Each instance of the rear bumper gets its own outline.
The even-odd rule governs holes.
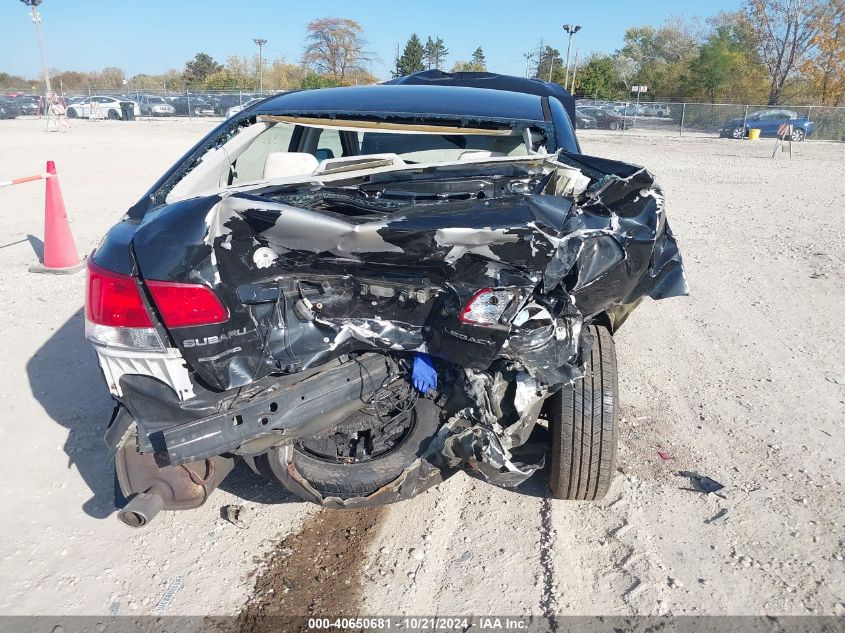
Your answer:
[[[334,361],[309,372],[262,380],[246,389],[237,389],[216,394],[199,390],[196,399],[181,402],[170,387],[148,376],[124,375],[120,380],[122,395],[118,399],[138,426],[139,446],[143,452],[155,452],[158,459],[168,464],[183,464],[227,453],[257,454],[282,441],[316,434],[335,425],[366,403],[392,372],[399,371],[394,360],[379,354],[366,354],[352,360]],[[106,439],[108,444],[116,434],[107,431]]]

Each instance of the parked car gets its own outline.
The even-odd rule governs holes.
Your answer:
[[[623,104],[617,104],[611,107],[619,114],[626,117],[643,116],[644,110],[644,106],[638,106],[633,103]]]
[[[221,123],[162,176],[106,235],[88,262],[86,329],[117,407],[105,437],[114,454],[122,521],[135,528],[148,524],[161,509],[187,509],[203,503],[238,460],[305,499],[334,509],[382,504],[410,498],[461,470],[494,484],[516,486],[546,466],[553,497],[588,500],[603,497],[614,475],[619,411],[614,334],[643,297],[664,298],[686,294],[681,257],[667,221],[661,191],[645,168],[581,154],[573,126],[574,106],[570,95],[555,84],[493,74],[426,71],[378,85],[299,91],[274,97]]]
[[[244,102],[242,105],[236,105],[231,107],[227,109],[225,114],[226,118],[233,116],[248,107],[262,100],[263,96],[259,98],[254,98]]]
[[[67,107],[67,116],[70,118],[91,118],[92,114],[98,113],[104,118],[117,120],[122,118],[121,103],[128,101],[133,104],[133,112],[136,117],[140,116],[140,109],[138,103],[120,97],[101,95],[96,96],[87,97]]]
[[[596,118],[587,114],[580,108],[576,108],[576,129],[595,129],[597,126],[597,122]]]
[[[11,119],[15,118],[21,114],[18,104],[13,100],[0,97],[0,119]]]
[[[671,109],[669,105],[664,103],[649,103],[641,106],[642,116],[659,117],[671,117]]]
[[[163,96],[142,94],[137,97],[137,101],[139,106],[141,116],[159,116],[163,117],[167,116],[171,116],[175,114],[175,107],[162,97]]]
[[[38,112],[39,97],[34,95],[19,95],[14,98],[13,101],[21,115],[36,115]]]
[[[195,116],[199,117],[206,116],[215,116],[214,106],[201,97],[191,95],[190,97],[184,96],[180,96],[173,99],[171,104],[174,108],[176,115],[185,116],[189,115],[189,106],[191,116]]]
[[[633,127],[634,123],[633,118],[625,116],[612,107],[602,107],[582,106],[577,109],[578,112],[584,115],[592,117],[596,122],[596,127],[600,129],[608,129],[612,130],[629,129]]]
[[[720,130],[720,137],[725,137],[737,139],[742,139],[748,135],[748,130],[754,128],[760,130],[760,136],[775,137],[781,125],[786,124],[792,125],[791,141],[802,141],[813,133],[814,124],[807,116],[799,117],[796,112],[784,109],[769,109],[750,113],[745,119],[738,117],[727,121]]]

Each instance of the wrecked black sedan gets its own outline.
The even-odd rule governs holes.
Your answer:
[[[658,299],[686,294],[681,258],[666,219],[663,194],[644,168],[582,155],[573,129],[572,97],[554,84],[481,73],[449,75],[433,71],[381,85],[288,93],[259,102],[221,124],[171,168],[107,235],[89,260],[85,328],[117,406],[105,437],[114,454],[122,521],[139,528],[161,511],[200,506],[239,460],[307,500],[335,508],[383,504],[409,498],[461,470],[495,484],[515,487],[546,464],[551,493],[561,499],[596,499],[605,494],[614,473],[618,418],[617,369],[612,335],[644,296]]]

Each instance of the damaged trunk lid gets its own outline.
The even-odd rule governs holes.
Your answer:
[[[465,368],[484,370],[498,357],[511,359],[544,384],[566,384],[579,376],[582,323],[601,317],[614,327],[645,294],[657,299],[687,293],[680,256],[663,212],[663,197],[650,174],[640,167],[577,155],[549,155],[457,165],[399,169],[387,167],[292,185],[272,186],[263,183],[176,202],[146,213],[131,236],[133,263],[149,288],[152,280],[199,284],[211,289],[225,310],[225,320],[163,328],[201,382],[214,391],[244,386],[268,375],[297,373],[358,352],[393,354],[425,352]],[[151,306],[163,324],[167,320],[151,291]]]

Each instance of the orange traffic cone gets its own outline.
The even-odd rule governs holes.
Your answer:
[[[61,274],[71,274],[79,271],[82,267],[72,236],[62,196],[54,162],[47,161],[47,172],[50,176],[46,180],[44,246],[43,263],[30,267],[30,272]]]

